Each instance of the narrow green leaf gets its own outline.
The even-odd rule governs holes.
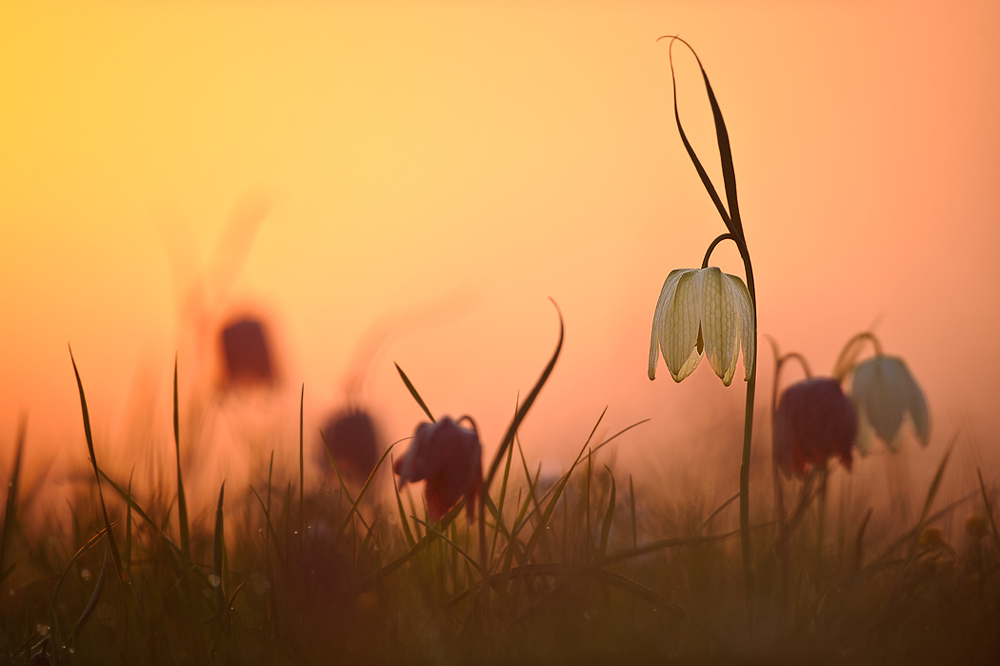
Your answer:
[[[105,549],[104,560],[97,580],[89,600],[79,618],[73,628],[67,636],[66,641],[71,640],[82,628],[92,613],[96,606],[103,588],[107,569],[108,568],[109,550],[106,544]]]
[[[432,423],[436,421],[433,415],[405,373],[396,362],[394,364],[400,376],[411,395],[422,409]]]
[[[854,573],[860,570],[863,557],[863,538],[873,512],[872,508],[868,508],[858,528],[855,540],[855,544]]]
[[[217,507],[214,533],[213,554],[213,572],[214,578],[209,580],[214,588],[220,618],[225,609],[226,600],[225,593],[225,564],[226,554],[223,505],[225,481],[222,482]]]
[[[670,38],[669,54],[673,94],[673,101],[675,120],[682,142],[705,188],[720,214],[727,229],[735,235],[735,230],[730,218],[729,213],[723,203],[683,129],[679,114],[676,79],[672,53],[673,44],[675,40],[683,41],[677,36],[666,36],[659,39]]]
[[[399,517],[400,521],[408,547],[412,549],[416,543],[409,525],[409,521],[404,510],[399,492],[399,489],[395,481],[395,475],[393,475],[393,488],[398,510]]]
[[[981,493],[983,500],[987,518],[991,529],[991,534],[995,544],[998,553],[1000,553],[1000,535],[998,532],[993,511],[993,508],[988,496],[982,474],[981,469],[977,466],[977,472]]]
[[[84,390],[81,379],[70,347],[71,361],[77,383],[82,409],[86,440],[96,480],[102,512],[110,546],[113,560],[120,584],[124,587],[126,580],[122,566],[121,557],[111,526],[111,522],[106,509],[101,484],[101,477],[97,465],[90,421]]]
[[[954,444],[955,439],[953,438],[948,447],[941,461],[938,466],[928,491],[922,511],[918,522],[918,526],[923,526],[928,515],[939,488],[949,458]]]
[[[279,540],[271,518],[271,512],[270,508],[260,496],[254,488],[250,486],[251,491],[257,499],[261,506],[265,516],[266,528],[265,547],[267,549],[268,543],[272,541],[280,563],[283,567],[285,563],[285,556],[279,547]]]
[[[20,473],[22,465],[23,452],[26,435],[27,415],[22,413],[19,419],[18,428],[15,443],[15,457],[8,486],[2,533],[0,533],[0,582],[14,569],[9,570],[5,568],[7,552],[9,541],[17,527],[18,515],[17,503],[20,484]]]
[[[490,549],[490,562],[492,562],[495,553],[498,536],[501,530],[506,531],[503,526],[503,510],[506,497],[513,454],[513,447],[509,447],[508,450],[504,472],[501,482],[500,492],[495,512],[495,528],[493,533],[493,537]],[[487,495],[484,499],[490,499]]]
[[[126,528],[125,551],[123,557],[125,569],[129,574],[131,573],[132,541],[132,508],[130,504],[126,503]],[[129,475],[128,490],[129,495],[131,495],[134,472],[134,465]]]
[[[610,493],[608,505],[603,521],[601,535],[601,539],[599,552],[599,556],[603,558],[606,553],[609,536],[613,521],[616,499],[616,486],[613,474],[609,467],[605,465],[611,480]]]
[[[631,523],[633,548],[637,548],[638,542],[635,495],[632,476],[630,473],[629,478],[629,488],[630,510]]]
[[[180,448],[179,425],[178,373],[178,364],[176,354],[173,378],[173,430],[175,445],[177,476],[177,488],[178,518],[182,553],[186,559],[190,560],[190,530],[186,499],[182,475]]]
[[[364,484],[359,492],[358,496],[351,506],[338,532],[337,539],[343,534],[353,515],[358,512],[358,508],[361,502],[370,488],[374,478],[383,463],[389,455],[395,444],[388,447],[370,473]],[[365,523],[365,527],[371,528]]]
[[[424,526],[428,533],[436,536],[453,548],[455,552],[461,555],[476,571],[480,570],[478,562],[464,549],[454,540],[446,535],[443,531],[444,525],[440,529],[430,522],[424,521],[414,516],[414,520]],[[454,579],[454,575],[451,577]]]
[[[304,512],[304,457],[303,434],[304,394],[304,382],[301,389],[300,399],[299,450],[299,470],[300,474],[299,495],[299,541],[300,553],[304,548],[305,528],[306,524]]]
[[[484,496],[487,492],[500,464],[506,454],[507,448],[512,444],[515,435],[521,423],[527,414],[551,373],[560,354],[564,338],[564,328],[562,316],[557,304],[553,300],[559,319],[560,330],[557,345],[550,360],[523,404],[517,411],[508,428],[494,457],[482,486]]]
[[[728,498],[718,507],[702,522],[697,531],[699,533],[718,515],[733,502],[739,498],[740,494],[741,493],[737,492]]]

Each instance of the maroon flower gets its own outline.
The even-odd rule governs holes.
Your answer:
[[[321,429],[322,437],[321,445],[317,450],[317,459],[321,468],[332,475],[333,469],[330,461],[331,457],[346,480],[360,487],[368,478],[378,463],[381,449],[379,432],[374,419],[366,412],[352,406],[331,416]],[[321,446],[324,441],[327,446]]]
[[[476,428],[471,418],[465,415],[456,422],[447,416],[435,423],[422,423],[417,428],[411,445],[405,454],[394,462],[393,470],[400,478],[402,484],[426,479],[425,496],[430,517],[439,521],[464,495],[469,521],[473,519],[475,511],[475,500],[482,484],[481,446]],[[469,428],[458,425],[462,420],[468,420]]]
[[[800,477],[804,476],[806,466],[822,467],[832,457],[837,456],[849,471],[852,463],[852,447],[858,428],[857,418],[853,405],[843,392],[839,382],[831,378],[815,378],[805,380],[789,386],[782,394],[775,418],[774,456],[787,479],[793,471]]]
[[[226,388],[271,386],[276,382],[276,375],[266,329],[261,321],[252,317],[244,317],[230,322],[221,330],[220,337],[222,356],[223,384]]]

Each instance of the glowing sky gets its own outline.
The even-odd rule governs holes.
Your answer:
[[[744,223],[756,273],[760,330],[809,357],[816,372],[829,372],[843,342],[874,323],[887,352],[903,356],[928,393],[936,448],[960,429],[971,455],[995,461],[1000,363],[997,252],[1000,247],[1000,85],[1000,4],[985,2],[417,2],[87,3],[2,3],[0,18],[0,448],[6,466],[19,413],[29,412],[29,440],[34,454],[81,462],[86,454],[67,343],[73,344],[102,446],[126,439],[125,419],[141,395],[151,394],[163,443],[168,443],[170,369],[176,349],[188,388],[212,371],[195,344],[211,337],[212,322],[199,328],[181,305],[192,292],[209,300],[209,320],[248,306],[266,314],[279,335],[285,385],[275,399],[291,437],[296,433],[298,390],[304,382],[310,433],[321,416],[344,401],[344,377],[370,326],[393,330],[372,368],[360,399],[383,418],[389,441],[409,435],[421,415],[391,366],[399,362],[436,412],[475,415],[489,451],[549,357],[557,337],[556,299],[567,323],[564,354],[521,434],[526,450],[542,459],[580,446],[606,405],[605,434],[650,417],[622,448],[623,456],[652,456],[670,443],[691,442],[721,413],[737,413],[743,402],[742,381],[725,390],[705,365],[683,384],[645,378],[651,316],[663,280],[671,268],[695,266],[723,226],[682,149],[672,117],[665,33],[679,33],[698,49],[724,111],[732,140]],[[679,56],[682,117],[703,160],[718,173],[710,116],[692,57]],[[244,258],[211,258],[231,213],[248,198],[268,208]],[[762,337],[760,400],[767,404],[772,360]],[[743,273],[732,246],[714,255],[725,271]]]

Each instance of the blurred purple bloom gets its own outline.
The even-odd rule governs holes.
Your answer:
[[[276,376],[267,335],[262,323],[254,318],[240,318],[226,325],[221,332],[223,376],[222,380],[223,386],[230,388],[240,386],[270,386],[275,382]]]
[[[804,476],[807,464],[817,468],[824,466],[829,459],[837,455],[849,471],[852,464],[852,446],[859,426],[852,402],[845,396],[838,381],[831,378],[815,378],[805,380],[789,386],[781,396],[775,419],[774,457],[787,479],[793,472],[800,477]]]
[[[332,472],[330,457],[332,457],[343,477],[352,483],[360,485],[366,481],[378,462],[380,449],[378,432],[372,417],[365,412],[355,408],[348,408],[331,416],[321,429],[326,446],[318,449],[318,460],[321,467]]]

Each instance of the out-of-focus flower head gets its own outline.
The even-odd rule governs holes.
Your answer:
[[[929,439],[929,418],[927,406],[923,393],[902,359],[892,356],[878,355],[854,367],[851,393],[858,410],[860,424],[857,442],[858,449],[864,454],[870,451],[875,435],[883,440],[892,451],[897,451],[902,440],[902,424],[905,416],[909,415],[921,444],[927,446]]]
[[[271,352],[271,345],[264,325],[259,319],[252,317],[242,317],[231,321],[222,328],[220,335],[223,386],[227,388],[242,387],[269,387],[275,383],[277,377]]]
[[[662,288],[653,317],[649,358],[648,377],[654,379],[660,351],[674,380],[680,382],[694,371],[703,355],[707,355],[710,365],[726,386],[730,385],[736,370],[739,351],[742,345],[745,380],[750,377],[755,354],[754,311],[748,288],[739,277],[723,273],[717,266],[700,269],[675,269],[668,275]]]
[[[332,415],[322,428],[322,440],[326,446],[317,448],[317,459],[322,469],[333,471],[329,460],[331,456],[342,475],[351,482],[359,485],[365,482],[378,462],[380,450],[379,437],[375,422],[367,412],[353,406]]]
[[[441,519],[461,498],[465,497],[468,517],[471,523],[475,512],[475,502],[482,484],[482,450],[477,430],[471,418],[465,415],[456,421],[447,416],[434,423],[422,423],[416,429],[412,443],[404,455],[394,462],[393,469],[403,483],[425,480],[425,496],[430,517],[435,520]],[[459,425],[463,420],[468,421],[470,428]]]
[[[800,477],[804,476],[806,466],[823,467],[828,459],[837,456],[849,471],[852,464],[852,447],[858,429],[857,418],[853,405],[843,392],[839,382],[831,378],[814,378],[801,381],[788,387],[781,396],[775,419],[774,448],[775,459],[787,479],[793,472]]]

